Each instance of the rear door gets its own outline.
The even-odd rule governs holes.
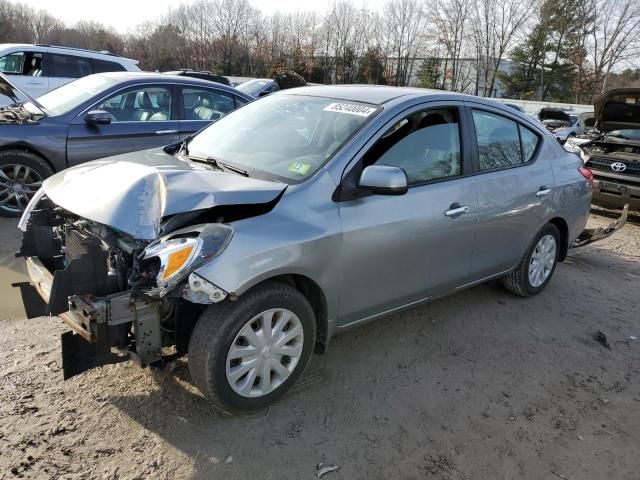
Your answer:
[[[180,92],[179,97],[181,117],[180,124],[180,138],[183,138],[209,125],[247,102],[240,97],[218,89],[199,86],[182,85],[178,88]]]
[[[69,166],[108,156],[163,146],[177,141],[179,125],[174,108],[175,97],[173,85],[143,85],[124,89],[109,95],[76,117],[70,125],[67,146],[67,157]],[[103,125],[87,125],[84,119],[87,110],[105,110],[111,114],[111,123]]]
[[[46,55],[45,51],[26,51],[18,50],[6,54],[0,57],[0,72],[6,74],[9,78],[11,82],[34,98],[40,96],[49,91],[49,81],[43,70]]]
[[[467,112],[469,121],[473,126],[471,132],[477,146],[474,157],[475,176],[478,196],[479,220],[476,241],[470,270],[474,281],[498,274],[512,268],[520,259],[525,249],[533,239],[552,207],[555,183],[549,162],[544,155],[540,155],[543,139],[542,135],[520,123],[517,118],[497,109],[470,103]]]

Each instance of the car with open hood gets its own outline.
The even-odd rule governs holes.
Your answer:
[[[599,97],[595,103],[595,124],[593,129],[567,143],[567,149],[581,156],[587,167],[594,173],[594,188],[593,201],[600,206],[618,208],[628,205],[630,209],[640,210],[640,88],[623,88],[612,90]]]
[[[24,233],[19,255],[25,258],[30,281],[19,284],[28,316],[57,315],[72,329],[62,335],[62,365],[65,379],[97,366],[131,359],[146,367],[187,353],[191,379],[206,397],[225,411],[244,411],[264,407],[283,395],[301,375],[313,352],[324,353],[337,332],[493,279],[501,279],[507,289],[523,298],[538,294],[549,284],[555,269],[586,225],[591,199],[591,175],[578,157],[566,151],[541,124],[508,107],[487,99],[434,90],[365,86],[308,87],[277,92],[238,109],[188,139],[169,146],[107,158],[72,167],[48,178],[29,204],[18,226]]]
[[[147,73],[118,72],[93,75],[76,80],[35,99],[23,92],[0,73],[0,216],[18,216],[45,179],[54,173],[75,165],[102,157],[174,143],[217,120],[227,113],[254,99],[250,96],[221,84],[189,77]]]
[[[279,72],[275,72],[272,79],[266,78],[261,78],[251,79],[237,85],[237,89],[256,98],[268,95],[277,91],[304,86],[307,86],[307,82],[298,74],[292,71],[283,71]]]
[[[576,135],[580,127],[578,114],[572,111],[556,107],[546,107],[541,109],[537,116],[539,120],[554,136],[560,143],[564,143],[569,138]]]

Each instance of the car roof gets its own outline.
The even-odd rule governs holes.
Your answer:
[[[147,72],[104,72],[106,73],[95,74],[121,83],[141,81],[151,81],[161,83],[183,84],[192,85],[200,85],[208,87],[214,87],[220,90],[229,92],[247,99],[252,99],[254,98],[234,88],[221,83],[189,76],[164,74],[165,73]]]
[[[403,97],[428,96],[445,96],[451,99],[473,99],[473,101],[483,101],[478,97],[440,90],[406,87],[402,87],[371,85],[336,85],[324,86],[307,86],[303,88],[298,88],[283,90],[277,94],[314,96],[332,98],[382,105],[392,100]]]
[[[137,60],[125,57],[106,51],[98,51],[87,49],[70,47],[57,45],[43,44],[11,43],[0,43],[0,51],[7,49],[14,49],[18,48],[27,51],[36,51],[45,49],[52,53],[62,53],[84,57],[97,58],[123,64],[124,63],[130,63],[136,65],[139,63]]]

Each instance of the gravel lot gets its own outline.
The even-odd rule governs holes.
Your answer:
[[[185,362],[177,362],[162,370],[143,370],[129,363],[97,369],[62,383],[58,340],[64,326],[55,318],[21,320],[19,302],[8,283],[19,280],[21,263],[11,257],[17,246],[15,221],[0,220],[0,418],[0,478],[131,479],[315,479],[318,463],[340,467],[322,479],[616,479],[640,479],[640,225],[631,223],[606,241],[572,252],[543,294],[529,300],[511,296],[496,283],[487,284],[345,333],[335,340],[327,355],[314,357],[301,385],[274,406],[257,414],[232,418],[215,413],[191,386]],[[592,338],[599,329],[608,336],[610,350]],[[592,216],[592,224],[609,222],[604,217]]]

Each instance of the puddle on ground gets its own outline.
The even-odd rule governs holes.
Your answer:
[[[12,283],[28,281],[28,279],[24,265],[24,260],[18,258],[15,266],[11,267],[5,266],[5,258],[0,257],[0,321],[11,318],[24,317],[24,312],[19,289],[11,286]]]

